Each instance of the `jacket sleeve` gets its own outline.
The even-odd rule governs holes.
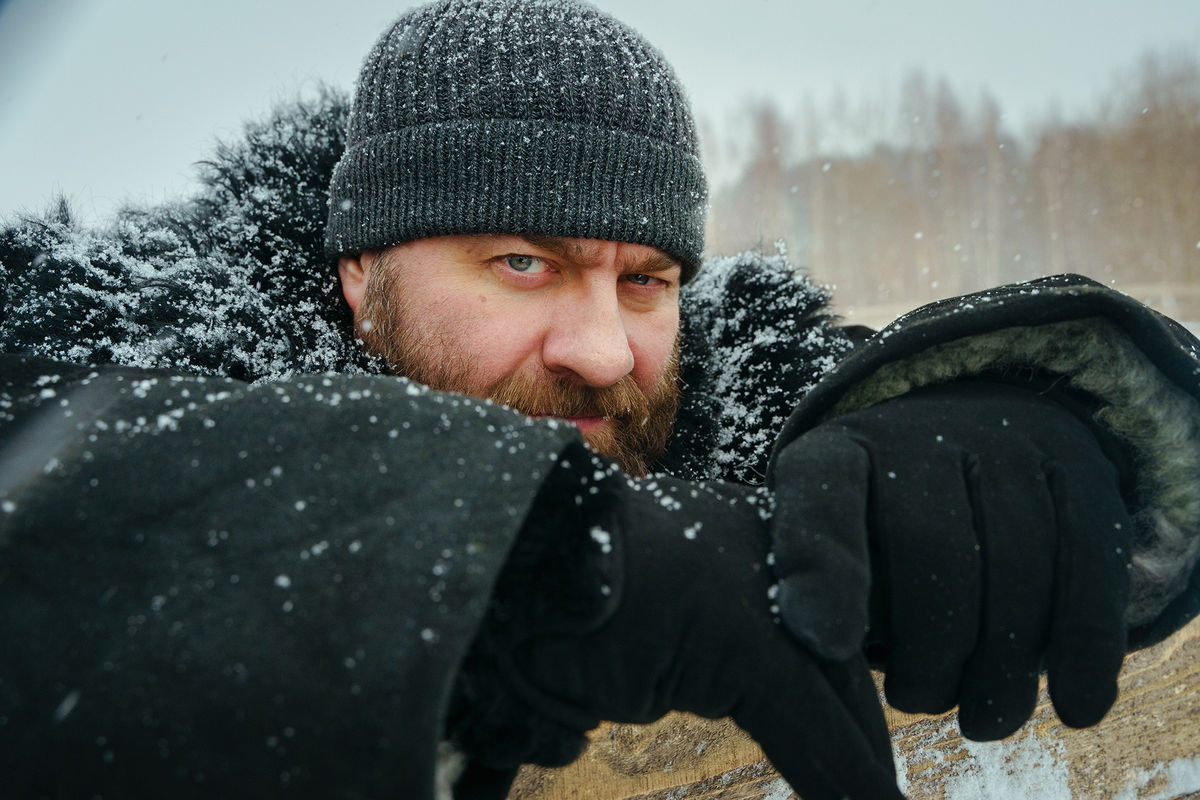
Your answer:
[[[12,796],[257,797],[292,791],[301,796],[432,798],[437,751],[456,674],[479,625],[495,581],[543,479],[563,449],[579,439],[573,428],[535,421],[484,402],[433,392],[396,377],[314,376],[254,384],[121,367],[79,367],[22,356],[0,356],[0,638],[0,775]]]
[[[1156,643],[1200,612],[1200,570],[1194,569],[1200,554],[1200,344],[1185,328],[1124,295],[1080,276],[1066,274],[935,303],[899,318],[858,348],[803,399],[781,432],[775,451],[822,421],[866,407],[923,386],[982,376],[1040,386],[1058,385],[1088,400],[1090,421],[1105,437],[1119,442],[1135,475],[1125,498],[1136,525],[1131,598],[1127,613],[1131,648]]]

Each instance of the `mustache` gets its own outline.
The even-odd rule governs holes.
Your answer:
[[[605,417],[611,419],[644,420],[652,414],[652,400],[644,394],[631,376],[626,376],[611,386],[599,388],[587,386],[563,376],[552,375],[530,376],[526,374],[514,374],[502,378],[487,389],[484,396],[527,415],[564,418],[575,417]]]

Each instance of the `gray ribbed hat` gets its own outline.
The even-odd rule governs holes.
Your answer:
[[[386,31],[364,61],[350,117],[346,151],[332,174],[325,250],[331,257],[430,236],[465,233],[538,234],[622,241],[656,246],[681,262],[687,278],[700,266],[707,194],[693,121],[680,85],[662,55],[633,30],[590,5],[572,0],[444,0],[409,11]]]

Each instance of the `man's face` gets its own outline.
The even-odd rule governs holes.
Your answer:
[[[394,371],[437,389],[493,399],[532,416],[552,416],[575,422],[593,448],[617,461],[630,474],[642,474],[663,451],[678,404],[677,368],[679,265],[655,247],[598,240],[480,235],[425,238],[339,262],[344,294],[354,313],[357,330],[368,350],[384,358]]]

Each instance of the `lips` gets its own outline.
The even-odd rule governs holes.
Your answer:
[[[599,429],[607,422],[607,418],[602,416],[581,416],[577,417],[569,417],[567,420],[578,427],[583,434],[586,435]]]

